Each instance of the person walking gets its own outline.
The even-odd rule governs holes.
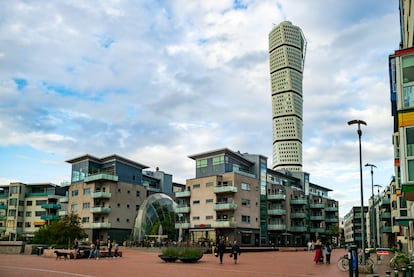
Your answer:
[[[321,239],[317,239],[316,243],[315,244],[315,255],[313,260],[315,263],[316,264],[320,263],[322,261],[323,264],[322,244],[320,240]]]
[[[119,243],[115,241],[114,250],[114,258],[117,258],[119,255],[118,250],[119,252]]]
[[[216,247],[216,251],[217,251],[220,262],[221,265],[223,261],[223,257],[225,250],[225,245],[223,240],[220,240]]]
[[[235,265],[237,262],[238,255],[242,254],[241,253],[240,251],[240,247],[237,243],[237,240],[234,240],[234,242],[232,246],[230,256],[233,257]]]
[[[90,246],[90,250],[88,259],[93,258],[95,254],[95,249],[96,247],[94,243],[91,243]]]
[[[326,244],[325,248],[326,264],[330,264],[330,259],[333,248],[332,244],[328,241]]]
[[[111,253],[112,249],[112,243],[110,239],[108,239],[107,244],[108,253],[108,257],[111,257],[112,255],[112,251]]]
[[[101,240],[97,239],[95,245],[95,256],[97,260],[100,258],[100,241]]]

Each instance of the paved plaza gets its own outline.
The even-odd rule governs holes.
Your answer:
[[[316,276],[324,277],[341,276],[349,276],[349,272],[342,272],[338,270],[336,263],[340,256],[347,252],[343,249],[334,249],[330,265],[324,264],[314,264],[313,259],[314,253],[305,251],[295,252],[248,252],[242,253],[237,264],[226,254],[224,258],[224,263],[220,264],[218,258],[210,254],[205,254],[199,262],[194,264],[185,264],[178,261],[174,263],[165,263],[158,256],[160,249],[127,248],[122,250],[123,258],[103,258],[99,259],[59,260],[33,255],[0,255],[0,276],[4,277],[25,276],[35,277],[40,276],[114,276],[118,277],[137,276],[151,276],[186,277],[195,276],[199,277],[206,276],[280,276],[293,277]],[[385,276],[389,257],[385,256],[376,271],[381,277]],[[359,276],[374,276],[370,275],[359,274]]]

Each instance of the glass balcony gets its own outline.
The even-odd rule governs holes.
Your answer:
[[[267,197],[268,200],[284,200],[286,199],[286,195],[284,194],[280,194],[280,193],[278,194],[268,194]]]
[[[267,228],[269,229],[267,230],[274,231],[282,231],[286,230],[286,225],[284,224],[268,224]]]
[[[310,203],[309,207],[312,209],[323,209],[325,208],[325,204],[323,203]]]
[[[226,210],[233,210],[237,209],[237,204],[231,203],[219,203],[214,205],[214,209],[215,211]]]
[[[175,209],[175,213],[190,213],[190,209],[191,210],[189,206],[179,206]]]
[[[290,231],[293,232],[305,232],[307,231],[307,227],[305,226],[292,226]]]
[[[180,222],[176,223],[175,224],[175,229],[179,229],[181,227],[183,229],[189,229],[190,227],[190,223],[186,222],[178,223]]]
[[[46,209],[61,209],[61,205],[60,204],[46,203],[47,204],[43,204],[42,203],[41,208]]]
[[[44,215],[40,217],[42,218],[40,219],[47,220],[58,220],[60,217],[57,215]]]
[[[291,218],[306,218],[306,213],[304,212],[295,212],[291,213]]]
[[[319,221],[321,221],[325,219],[325,217],[321,215],[313,215],[315,216],[310,216],[310,220]]]
[[[310,232],[315,233],[323,233],[327,230],[324,228],[310,228]]]
[[[389,212],[384,212],[380,214],[381,221],[382,220],[387,219],[391,219],[391,213]]]
[[[390,205],[390,199],[388,198],[384,198],[382,199],[381,200],[381,206],[386,206]]]
[[[111,198],[111,193],[109,192],[95,192],[91,194],[91,197],[94,198]]]
[[[228,220],[218,220],[220,221],[215,221],[213,224],[213,228],[235,228],[237,226],[237,222],[236,221]]]
[[[101,174],[97,174],[91,175],[85,177],[84,182],[88,182],[99,181],[103,181],[107,180],[117,182],[118,180],[118,176],[109,174],[104,174],[105,173]]]
[[[286,210],[282,208],[269,208],[267,212],[269,216],[270,215],[284,215],[286,214]]]
[[[8,206],[9,205],[1,204],[0,205],[0,210],[3,209],[3,210],[7,210]]]
[[[90,223],[90,228],[95,229],[104,229],[111,228],[111,223],[105,222],[92,222],[94,223]]]
[[[291,199],[290,202],[290,204],[295,205],[305,205],[309,202],[308,201],[307,199]]]
[[[68,211],[59,211],[58,214],[59,216],[63,216],[68,215]]]
[[[177,198],[186,198],[191,196],[191,191],[183,191],[181,192],[175,192],[176,199]]]
[[[335,223],[339,221],[338,218],[325,218],[325,222]]]
[[[236,193],[238,190],[238,188],[233,186],[218,186],[220,187],[215,187],[214,189],[214,193],[218,194],[219,193],[229,193],[227,192]]]
[[[325,208],[325,211],[330,212],[337,212],[338,211],[338,207],[328,206]]]
[[[69,199],[67,195],[66,197],[63,197],[58,200],[59,203],[68,203]]]
[[[392,226],[381,226],[380,228],[380,232],[385,233],[392,233]]]
[[[109,213],[111,212],[111,208],[107,207],[92,207],[91,209],[90,207],[90,212],[93,213]]]

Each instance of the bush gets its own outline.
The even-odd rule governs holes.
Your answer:
[[[179,255],[179,249],[177,248],[164,248],[161,253],[162,256],[169,257],[178,257]]]
[[[181,248],[179,252],[179,257],[188,258],[198,258],[203,255],[203,251],[201,248],[193,247],[190,247],[186,248]]]

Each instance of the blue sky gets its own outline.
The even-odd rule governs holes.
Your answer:
[[[70,180],[70,165],[64,161],[87,153],[99,157],[118,154],[174,175],[174,180],[183,183],[195,175],[195,166],[189,155],[223,147],[269,157],[268,166],[272,164],[272,130],[270,84],[268,60],[268,35],[274,25],[286,19],[301,27],[307,40],[303,90],[304,108],[303,169],[311,174],[311,182],[332,189],[331,196],[340,201],[340,215],[346,214],[352,206],[360,206],[358,139],[355,126],[347,126],[348,120],[359,119],[367,122],[362,135],[363,163],[375,164],[374,183],[387,186],[393,174],[392,124],[388,75],[388,56],[397,49],[400,41],[399,32],[398,1],[378,0],[350,1],[318,0],[245,0],[198,1],[194,0],[147,1],[6,1],[0,1],[0,158],[0,185],[14,181],[59,183]],[[371,194],[370,168],[364,168],[364,195],[366,200]]]

